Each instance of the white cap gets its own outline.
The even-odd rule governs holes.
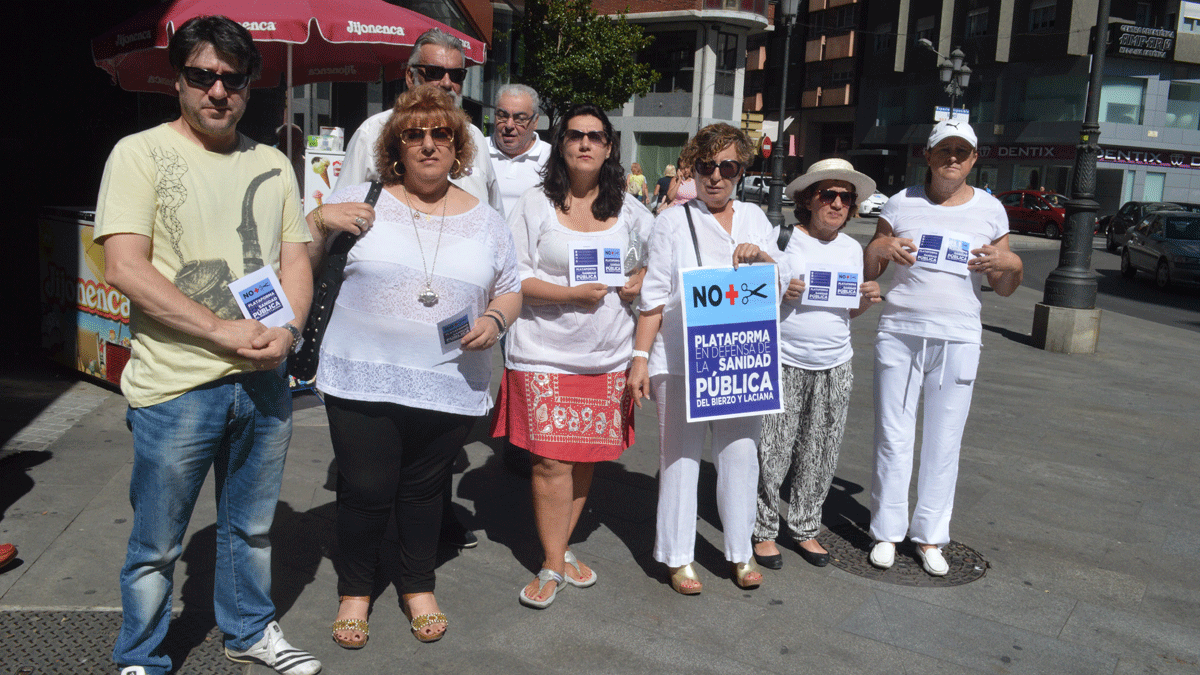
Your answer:
[[[956,137],[964,139],[974,148],[978,148],[978,139],[971,126],[966,122],[959,120],[949,119],[938,122],[932,129],[926,145],[926,149],[931,149],[947,138]]]

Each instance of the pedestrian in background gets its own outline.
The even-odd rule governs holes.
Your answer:
[[[656,183],[653,193],[653,210],[656,214],[662,209],[663,204],[667,202],[667,193],[670,187],[672,180],[676,173],[676,167],[672,164],[667,164],[664,169],[664,174]]]

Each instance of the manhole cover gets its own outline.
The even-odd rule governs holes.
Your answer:
[[[952,541],[943,548],[942,552],[949,565],[949,573],[942,577],[933,577],[925,572],[915,552],[915,546],[909,539],[897,544],[895,564],[889,570],[880,570],[871,565],[868,558],[873,543],[868,524],[845,523],[822,531],[818,536],[818,540],[830,553],[832,565],[857,576],[888,583],[909,586],[938,587],[964,585],[983,577],[989,564],[978,552],[958,542]]]
[[[112,649],[121,626],[121,612],[69,611],[0,611],[0,662],[8,673],[31,675],[112,675],[117,669],[111,658]],[[233,663],[224,657],[222,632],[216,628],[211,614],[185,614],[173,619],[164,645],[178,669],[177,675],[243,675],[248,666]]]

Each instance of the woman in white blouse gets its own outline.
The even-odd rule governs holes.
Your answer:
[[[382,537],[393,510],[398,524],[403,607],[415,636],[424,643],[442,638],[448,624],[434,597],[436,550],[449,471],[476,417],[489,411],[490,349],[519,311],[521,298],[512,238],[500,214],[448,181],[470,166],[474,148],[467,130],[468,120],[449,94],[433,85],[421,85],[400,96],[377,146],[377,163],[384,189],[374,209],[375,219],[360,238],[349,253],[342,286],[322,345],[316,386],[325,396],[331,437],[338,468],[337,534],[339,549],[335,558],[340,604],[332,638],[344,648],[362,648],[368,639],[367,618]],[[363,203],[369,183],[336,191],[328,201]],[[318,247],[329,232],[317,227]]]
[[[756,416],[690,423],[686,421],[682,314],[678,272],[681,268],[775,261],[763,250],[772,245],[771,226],[760,208],[730,198],[754,149],[745,133],[727,124],[715,124],[701,129],[682,151],[682,158],[691,159],[698,197],[680,207],[667,210],[656,220],[648,251],[648,269],[643,286],[629,387],[635,401],[652,395],[657,405],[660,439],[660,480],[654,558],[669,567],[671,585],[677,592],[690,595],[701,592],[703,586],[694,568],[698,477],[701,451],[706,430],[712,426],[713,460],[717,470],[717,505],[724,532],[724,550],[736,583],[745,589],[759,586],[763,576],[752,561],[751,531],[754,525],[758,476],[757,446],[761,418]]]
[[[630,303],[637,297],[644,274],[644,245],[653,221],[651,215],[626,188],[613,129],[602,109],[585,103],[569,109],[554,131],[542,185],[526,191],[508,220],[515,242],[525,304],[507,339],[505,376],[493,422],[493,434],[530,451],[532,459],[531,488],[536,524],[544,555],[539,573],[519,594],[521,604],[545,609],[566,586],[587,587],[596,583],[596,573],[574,557],[567,544],[588,496],[595,462],[616,459],[633,442],[632,403],[624,388],[633,346],[634,316]],[[619,279],[585,281],[613,271]]]

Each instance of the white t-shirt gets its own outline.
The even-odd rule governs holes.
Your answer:
[[[803,305],[800,298],[793,301],[784,300],[780,307],[780,360],[786,365],[811,370],[826,370],[840,365],[850,360],[852,356],[849,309]],[[863,247],[851,237],[841,232],[831,241],[827,242],[814,238],[796,226],[784,252],[773,257],[785,257],[795,276],[806,273],[810,265],[821,264],[856,267],[861,271],[863,264]],[[780,228],[775,228],[772,235],[777,240]]]
[[[385,190],[377,200],[375,225],[350,249],[343,282],[322,344],[316,386],[323,393],[360,401],[379,401],[464,415],[482,415],[490,409],[491,350],[464,351],[456,344],[444,349],[438,323],[468,311],[471,324],[479,320],[490,301],[499,295],[521,291],[511,233],[499,214],[482,202],[463,214],[430,218],[412,210]],[[328,203],[364,201],[369,183],[334,191]],[[439,296],[439,303],[427,308],[416,299],[425,286],[425,269],[433,270],[432,288]]]
[[[506,345],[506,365],[510,370],[576,374],[599,374],[626,371],[631,358],[635,320],[631,306],[621,301],[616,288],[610,288],[602,303],[590,310],[571,304],[524,305],[520,316],[509,332]],[[633,197],[627,194],[615,225],[601,232],[575,232],[559,222],[553,204],[540,188],[532,188],[521,197],[508,221],[517,251],[518,269],[521,280],[532,278],[568,286],[569,242],[589,240],[631,242],[630,230],[637,233],[635,243],[643,247],[653,228],[653,216]]]
[[[895,269],[892,288],[887,293],[879,324],[880,331],[958,342],[980,343],[982,330],[980,321],[982,273],[972,272],[965,276],[921,266],[892,264]],[[972,236],[972,249],[994,242],[1007,234],[1009,229],[1006,212],[996,198],[977,188],[968,203],[956,206],[937,206],[926,197],[924,186],[912,186],[891,197],[881,210],[880,219],[890,223],[894,235],[919,242],[922,229],[937,229],[957,232]]]
[[[378,180],[379,176],[376,167],[375,147],[385,124],[393,112],[389,109],[371,116],[360,125],[351,138],[345,154],[335,190],[357,185],[364,182]],[[467,173],[451,182],[504,215],[504,207],[487,149],[487,142],[481,131],[473,125],[467,124],[475,150],[472,164]]]
[[[684,207],[680,206],[662,212],[655,221],[648,248],[648,269],[642,288],[639,310],[643,312],[664,306],[662,325],[654,341],[648,364],[649,375],[685,375],[684,332],[678,273],[680,269],[697,267],[696,255]],[[701,200],[694,199],[687,203],[695,226],[702,266],[731,266],[734,249],[741,243],[755,243],[777,261],[779,277],[783,284],[792,277],[786,260],[780,259],[770,223],[760,207],[735,200],[730,202],[734,210],[732,234],[726,232]]]
[[[493,137],[489,136],[486,140],[486,150],[490,158],[504,206],[504,214],[511,219],[519,200],[526,191],[540,184],[542,180],[541,171],[548,161],[551,153],[551,144],[541,140],[535,132],[534,141],[529,150],[515,157],[510,157],[496,148]]]

